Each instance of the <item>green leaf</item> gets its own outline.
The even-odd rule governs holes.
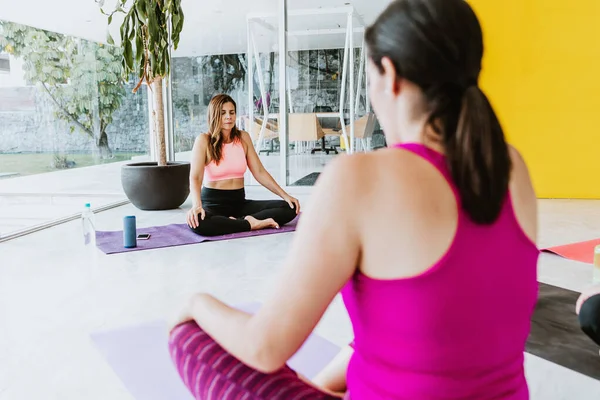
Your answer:
[[[136,31],[136,25],[134,20],[133,22],[133,26],[132,26],[128,37],[130,41],[133,41],[135,37]]]
[[[166,76],[168,75],[170,67],[169,62],[169,54],[168,49],[165,49],[163,55],[163,60],[162,65],[163,75]]]
[[[109,26],[112,22],[113,18],[113,14],[110,14],[108,18],[108,24]]]
[[[143,73],[143,69],[145,65],[145,59],[143,58],[139,61],[139,65],[138,76],[141,77]]]
[[[147,19],[147,17],[146,4],[144,0],[140,0],[142,1],[137,1],[135,4],[136,11],[138,14],[138,18],[142,20],[144,23]]]
[[[156,58],[154,52],[150,52],[150,68],[151,74],[152,76],[157,75]]]
[[[111,45],[115,45],[114,39],[112,37],[110,33],[111,32],[107,32],[107,43]]]
[[[141,28],[139,28],[135,38],[136,42],[136,61],[138,64],[140,60],[143,56],[144,50],[143,40],[142,35]]]
[[[148,13],[148,24],[150,39],[150,43],[152,47],[156,41],[159,35],[159,26],[158,21],[156,15],[156,9],[150,9]]]
[[[124,57],[129,71],[133,70],[133,54],[132,45],[131,41],[127,40],[126,40],[124,44]]]
[[[128,17],[125,17],[125,18],[120,28],[120,35],[122,43],[124,41],[126,37],[126,33],[125,33],[128,26]]]

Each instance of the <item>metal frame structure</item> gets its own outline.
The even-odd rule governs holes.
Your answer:
[[[287,40],[288,36],[288,19],[287,0],[280,0],[278,17],[279,23],[279,52],[280,56],[279,69],[279,88],[280,92],[279,125],[280,153],[280,179],[282,184],[287,186],[289,170],[288,165],[288,141],[289,135],[288,122],[287,103],[288,97],[286,96],[288,84],[287,64],[288,44]],[[262,130],[267,121],[264,118]],[[253,79],[251,75],[248,80],[252,83]],[[266,98],[263,98],[263,104],[266,104]],[[268,111],[268,107],[264,106],[263,109]],[[289,102],[291,107],[291,96]]]
[[[263,107],[263,120],[256,145],[258,149],[262,148],[265,129],[270,114],[267,106],[267,100],[262,70],[259,60],[259,54],[254,34],[253,24],[257,24],[273,32],[278,32],[278,47],[280,56],[279,69],[279,91],[287,95],[280,95],[279,119],[279,131],[282,185],[287,186],[288,166],[288,121],[287,114],[293,112],[293,107],[287,71],[288,38],[298,36],[346,34],[342,70],[341,91],[339,109],[339,117],[342,129],[342,136],[346,141],[349,155],[354,152],[355,133],[354,128],[355,116],[359,101],[366,61],[364,43],[361,48],[361,57],[358,83],[355,88],[354,53],[354,32],[364,32],[364,22],[359,14],[355,12],[354,7],[350,6],[308,9],[287,10],[287,0],[279,0],[278,13],[253,13],[247,15],[248,54],[247,59],[249,120],[254,122],[254,70],[255,66],[258,73],[260,96]],[[288,31],[288,16],[328,15],[347,15],[347,25],[345,29],[333,29],[294,31]],[[349,133],[345,123],[345,104],[349,104]],[[277,18],[278,28],[264,21],[269,18]],[[361,26],[354,28],[355,17]],[[251,134],[254,123],[250,123],[249,129]],[[367,111],[369,106],[367,100]]]

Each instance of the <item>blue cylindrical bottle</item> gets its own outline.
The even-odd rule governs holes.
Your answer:
[[[124,226],[123,233],[123,238],[124,248],[133,248],[137,247],[136,216],[125,216],[123,222]]]

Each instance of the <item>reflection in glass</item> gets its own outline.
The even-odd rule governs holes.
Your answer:
[[[1,162],[3,172],[24,175],[51,171],[57,169],[80,167],[128,159],[135,155],[147,153],[147,141],[148,133],[146,96],[142,94],[131,95],[131,83],[123,81],[122,77],[120,49],[64,35],[5,21],[0,21],[0,47],[11,62],[10,70],[0,76],[0,156],[5,162]],[[6,170],[10,163],[12,170]]]
[[[228,54],[224,55],[212,55],[196,57],[173,57],[173,94],[175,153],[181,153],[189,152],[192,148],[195,139],[199,134],[208,130],[207,113],[209,101],[215,94],[222,93],[230,95],[236,102],[238,106],[237,115],[242,115],[247,112],[244,108],[246,104],[246,63],[245,54]],[[180,159],[185,156],[179,154]]]
[[[34,200],[15,196],[19,193],[35,195],[38,202],[48,201],[45,196],[63,196],[61,208],[51,203],[46,214],[29,222],[15,210],[10,227],[0,214],[0,234],[51,220],[79,211],[84,203],[92,201],[94,207],[117,201],[115,195],[121,191],[118,172],[101,175],[98,169],[86,169],[76,173],[80,168],[126,160],[147,154],[149,133],[147,97],[145,89],[134,95],[132,91],[135,82],[123,80],[119,48],[6,21],[0,20],[0,203],[7,198],[10,205]],[[71,175],[51,173],[70,169]],[[43,172],[45,177],[35,180],[31,178]]]

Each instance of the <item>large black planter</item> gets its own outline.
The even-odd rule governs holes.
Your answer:
[[[144,162],[140,163],[133,163],[122,166],[121,173],[122,186],[126,195],[133,205],[142,210],[166,210],[178,208],[185,202],[189,194],[189,184],[190,164],[173,162],[165,166],[158,167],[156,162]]]

